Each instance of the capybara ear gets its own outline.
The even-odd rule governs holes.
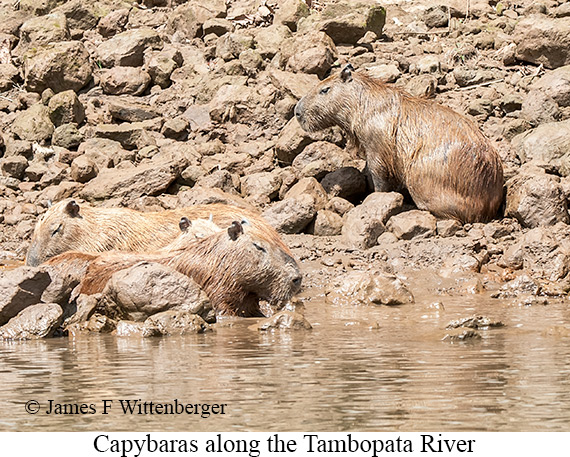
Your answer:
[[[182,217],[179,222],[179,226],[181,231],[184,232],[192,225],[190,220],[186,217]]]
[[[354,67],[349,63],[343,69],[340,74],[340,77],[343,82],[348,82],[352,81],[352,71],[354,71]]]
[[[75,217],[79,215],[80,208],[76,201],[72,200],[67,203],[65,210],[71,217]]]
[[[236,221],[233,221],[231,226],[228,229],[228,234],[231,240],[234,241],[242,234],[243,234],[243,228],[240,222]]]
[[[244,226],[249,226],[251,225],[248,219],[244,218],[241,221],[241,225]]]

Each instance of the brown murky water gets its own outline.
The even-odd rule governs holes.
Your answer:
[[[570,430],[570,314],[565,301],[553,301],[547,306],[519,307],[478,294],[462,297],[420,297],[416,291],[417,304],[403,307],[342,307],[324,303],[323,297],[315,296],[306,302],[306,316],[315,328],[309,332],[285,331],[263,334],[247,329],[251,321],[241,321],[210,334],[155,339],[119,338],[108,335],[93,335],[73,341],[63,338],[44,341],[1,343],[0,396],[2,400],[1,430],[98,430],[109,428],[121,430],[226,431],[261,430],[265,431],[336,430],[380,431],[403,430],[549,431]],[[185,403],[227,403],[227,414],[202,418],[195,416],[134,416],[122,414],[117,402],[121,399],[167,402],[177,399]],[[504,327],[478,331],[482,338],[466,342],[441,341],[448,332],[444,327],[452,320],[478,313],[503,322]],[[98,414],[78,415],[46,415],[48,401],[94,404]],[[31,399],[39,401],[41,409],[37,415],[26,414],[23,403]],[[110,414],[101,415],[103,399],[115,400]],[[438,298],[445,304],[445,311],[427,306]]]

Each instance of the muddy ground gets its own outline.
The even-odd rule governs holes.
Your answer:
[[[24,258],[35,222],[51,202],[71,197],[91,204],[153,210],[218,201],[243,204],[259,210],[282,234],[303,267],[305,291],[328,290],[329,300],[342,300],[335,291],[342,290],[347,298],[380,305],[406,304],[423,292],[414,288],[413,275],[419,272],[447,281],[444,294],[477,294],[485,291],[499,298],[511,297],[526,306],[567,295],[570,267],[568,198],[570,194],[570,4],[563,1],[386,1],[382,5],[369,1],[171,1],[151,0],[136,4],[104,1],[22,1],[0,3],[0,225],[1,259],[4,265],[19,264]],[[437,220],[397,194],[374,194],[364,170],[364,161],[345,150],[346,139],[337,128],[316,134],[304,133],[292,114],[296,102],[321,79],[346,63],[418,95],[432,98],[473,119],[499,151],[505,170],[505,204],[496,220],[486,224],[463,225],[451,220]],[[377,211],[379,198],[390,210]]]

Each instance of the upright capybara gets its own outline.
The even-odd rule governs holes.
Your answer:
[[[292,256],[278,244],[258,235],[251,224],[245,220],[241,222],[234,221],[229,228],[205,237],[193,240],[181,237],[185,242],[177,240],[179,248],[175,250],[164,249],[153,253],[127,253],[114,251],[102,253],[98,256],[79,252],[66,252],[48,260],[45,264],[61,271],[65,270],[65,264],[75,264],[83,262],[87,264],[79,286],[79,292],[88,295],[101,292],[114,272],[130,267],[142,261],[156,262],[170,267],[194,279],[209,297],[218,315],[234,315],[246,317],[262,316],[259,305],[259,299],[266,300],[270,305],[276,307],[284,303],[300,290],[302,278],[300,270]]]
[[[26,258],[26,265],[37,266],[50,258],[66,251],[103,252],[111,250],[139,252],[156,250],[165,246],[174,240],[180,233],[178,225],[181,218],[186,217],[191,220],[212,218],[213,223],[222,227],[227,227],[235,220],[247,219],[251,224],[251,229],[258,237],[278,245],[290,255],[290,252],[274,229],[259,215],[249,210],[229,205],[217,203],[155,212],[141,212],[126,208],[106,208],[94,207],[84,204],[79,205],[75,200],[67,199],[53,205],[37,222]]]
[[[295,109],[295,115],[302,128],[308,131],[315,131],[337,125],[343,129],[351,141],[365,157],[376,191],[407,189],[418,208],[428,210],[438,217],[456,219],[462,222],[488,221],[496,215],[503,199],[503,174],[501,161],[496,151],[472,121],[448,108],[426,99],[414,97],[400,89],[353,71],[352,66],[348,65],[339,73],[326,79],[299,101]]]

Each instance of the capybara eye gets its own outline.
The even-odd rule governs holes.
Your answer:
[[[326,87],[321,88],[319,92],[319,93],[324,95],[325,94],[329,92],[330,88],[330,86],[326,86]]]
[[[53,229],[51,236],[54,236],[61,231],[62,228],[62,224],[60,224],[54,231]]]
[[[265,248],[262,246],[256,243],[253,243],[254,247],[258,250],[264,253],[266,253],[267,252]]]

